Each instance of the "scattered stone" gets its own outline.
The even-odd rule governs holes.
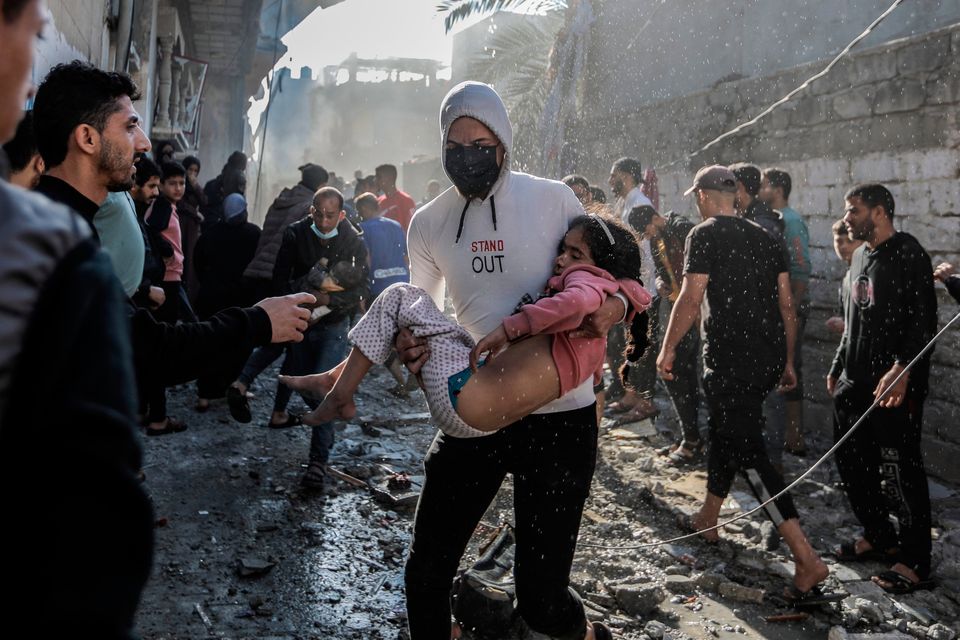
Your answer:
[[[667,567],[664,571],[666,575],[676,575],[687,576],[691,573],[692,569],[689,565],[672,565]]]
[[[625,584],[616,588],[615,595],[617,603],[621,610],[630,616],[644,616],[656,609],[664,597],[662,590],[658,587],[646,583],[642,584]]]
[[[878,624],[884,621],[884,614],[880,607],[875,603],[869,600],[862,598],[856,598],[853,608],[858,611],[861,618],[872,624]]]
[[[928,628],[927,633],[927,637],[931,640],[953,640],[956,636],[956,632],[952,629],[940,623],[936,623]]]
[[[762,589],[754,588],[728,581],[720,584],[718,588],[718,592],[722,597],[745,602],[762,603],[765,593]]]
[[[684,575],[674,574],[672,575],[667,575],[664,580],[664,588],[671,593],[680,594],[688,594],[693,592],[696,585],[695,581]]]
[[[263,575],[270,571],[276,564],[263,558],[253,557],[247,557],[240,560],[238,570],[241,577],[255,577]]]
[[[710,571],[701,574],[695,578],[695,585],[702,589],[715,592],[726,579],[722,574]]]
[[[779,548],[781,540],[781,536],[771,521],[764,521],[761,525],[759,531],[759,541],[763,540],[764,548],[768,551],[775,551]]]
[[[918,623],[914,622],[908,622],[907,633],[915,638],[923,639],[925,640],[927,637],[927,627]]]
[[[646,623],[643,630],[645,634],[653,640],[660,640],[671,631],[671,628],[663,623],[655,620],[651,620]]]

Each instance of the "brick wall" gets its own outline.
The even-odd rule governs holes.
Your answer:
[[[834,310],[837,285],[844,268],[833,254],[831,224],[843,214],[843,193],[856,182],[871,180],[886,183],[897,200],[896,227],[915,235],[937,263],[944,260],[960,262],[960,27],[955,26],[861,51],[838,65],[831,74],[744,134],[730,139],[701,156],[660,173],[661,210],[673,209],[697,219],[695,207],[681,196],[697,167],[714,162],[726,164],[743,160],[786,168],[794,179],[794,193],[790,203],[805,216],[810,230],[814,275],[811,284],[813,311],[808,327],[805,360],[808,429],[829,429],[831,408],[822,383],[836,345],[837,337],[827,334],[822,323]],[[606,113],[602,100],[595,101],[578,128],[580,171],[604,184],[612,161],[622,155],[639,156],[647,166],[662,167],[701,147],[704,143],[754,115],[822,68],[822,62],[797,67],[771,76],[718,84],[716,88],[626,111]],[[926,454],[930,472],[960,481],[960,379],[960,331],[953,331],[936,347],[930,397],[926,405]],[[959,308],[939,286],[941,327]]]

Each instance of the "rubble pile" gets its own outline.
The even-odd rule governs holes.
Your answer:
[[[192,413],[193,388],[171,392],[171,413],[188,418],[191,428],[182,434],[146,441],[146,486],[153,498],[158,519],[155,568],[139,614],[139,633],[146,639],[225,637],[405,639],[403,566],[422,475],[422,459],[434,434],[420,392],[401,400],[378,391],[391,383],[383,370],[375,370],[358,395],[359,418],[339,427],[330,465],[331,479],[323,495],[306,494],[296,485],[308,452],[309,432],[304,428],[276,431],[263,428],[271,407],[273,382],[263,375],[252,402],[254,424],[239,425],[217,404],[206,414]],[[936,590],[889,596],[868,579],[882,564],[843,565],[825,557],[832,571],[825,590],[842,594],[841,601],[798,613],[781,597],[793,571],[788,554],[769,523],[758,514],[724,527],[719,545],[707,545],[695,538],[638,549],[638,545],[678,537],[677,514],[693,512],[704,495],[704,468],[673,469],[655,451],[669,441],[661,419],[619,426],[605,418],[594,486],[584,514],[572,581],[591,619],[604,621],[626,640],[705,638],[790,638],[955,640],[960,624],[960,513],[953,488],[932,483]],[[813,545],[824,553],[859,532],[837,484],[836,470],[829,461],[793,492]],[[512,488],[509,478],[478,528],[462,567],[472,565],[512,520]],[[758,504],[744,486],[735,485],[721,515],[725,520]],[[538,637],[518,621],[510,619],[500,640]],[[796,477],[809,461],[786,456],[787,476]],[[466,627],[463,639],[490,637]],[[828,443],[813,436],[812,450],[824,451]]]

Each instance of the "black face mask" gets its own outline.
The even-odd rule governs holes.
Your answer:
[[[497,146],[471,146],[458,145],[446,150],[445,161],[445,167],[452,181],[459,191],[468,199],[482,197],[486,195],[498,178],[500,173],[500,168],[497,162]]]

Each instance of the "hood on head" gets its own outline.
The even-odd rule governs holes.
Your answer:
[[[445,173],[450,180],[445,164],[446,146],[448,132],[453,122],[460,117],[471,117],[483,123],[496,135],[504,146],[505,153],[498,180],[491,189],[491,193],[495,192],[505,173],[509,171],[512,154],[513,133],[505,105],[493,87],[482,82],[467,81],[457,85],[450,90],[442,102],[440,113],[441,141],[441,162]]]

